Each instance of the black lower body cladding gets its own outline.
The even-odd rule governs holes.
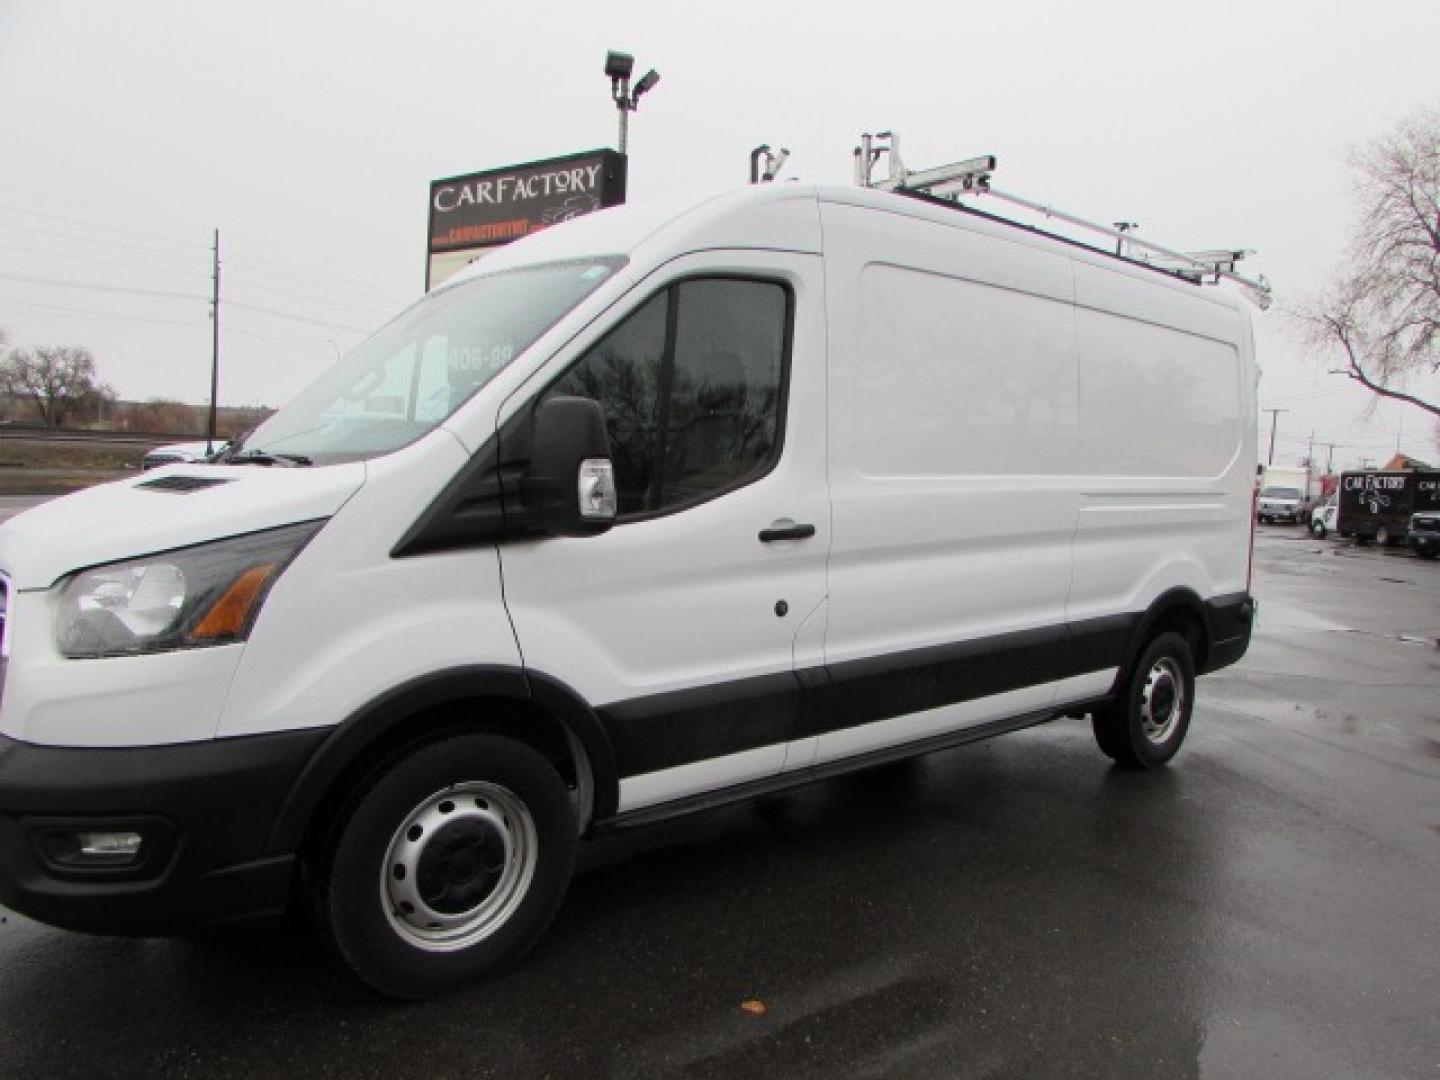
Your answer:
[[[286,906],[291,886],[294,853],[268,850],[272,824],[296,776],[328,732],[324,729],[166,746],[126,748],[70,748],[37,746],[0,737],[0,902],[17,912],[63,928],[101,933],[160,934],[195,926],[277,915]],[[82,860],[67,854],[67,838],[82,834],[138,833],[141,847],[133,860]]]

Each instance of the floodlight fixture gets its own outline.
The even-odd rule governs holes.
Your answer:
[[[611,50],[607,52],[604,75],[613,80],[628,79],[633,71],[634,57],[626,53]]]
[[[607,52],[605,74],[611,81],[611,95],[619,113],[619,153],[626,154],[628,145],[628,114],[637,110],[639,99],[653,88],[661,80],[657,70],[649,69],[636,83],[632,94],[630,83],[630,77],[634,68],[634,57],[630,54],[612,50]]]

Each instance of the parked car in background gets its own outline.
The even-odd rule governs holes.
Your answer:
[[[1440,552],[1440,509],[1416,512],[1411,518],[1408,535],[1408,542],[1416,554],[1424,558],[1435,558]]]
[[[1298,487],[1274,485],[1268,485],[1261,488],[1256,508],[1257,520],[1262,523],[1284,520],[1292,523],[1302,521],[1304,512],[1302,490]]]
[[[1310,518],[1310,530],[1317,539],[1324,539],[1330,532],[1338,532],[1338,493],[1333,493],[1324,503],[1316,507],[1312,512]]]
[[[227,444],[217,441],[213,442],[202,441],[171,444],[157,447],[146,453],[142,461],[142,469],[147,470],[167,465],[203,462],[222,451]]]

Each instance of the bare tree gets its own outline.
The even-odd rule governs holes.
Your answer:
[[[1358,182],[1359,212],[1351,237],[1347,262],[1324,292],[1293,312],[1308,343],[1326,355],[1337,356],[1343,366],[1335,369],[1378,395],[1408,403],[1440,417],[1440,402],[1427,401],[1402,388],[1416,375],[1440,372],[1440,109],[1423,109],[1398,125],[1392,132],[1351,154],[1350,163]]]
[[[80,347],[61,346],[12,350],[0,365],[0,390],[30,401],[44,426],[60,427],[72,416],[82,411],[102,409],[105,403],[115,401],[114,389],[97,381],[94,358],[88,350]]]

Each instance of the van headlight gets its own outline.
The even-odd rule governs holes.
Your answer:
[[[318,531],[323,522],[309,522],[82,570],[72,575],[62,583],[56,627],[59,651],[69,658],[90,658],[174,650],[230,643],[245,640],[273,582]]]

